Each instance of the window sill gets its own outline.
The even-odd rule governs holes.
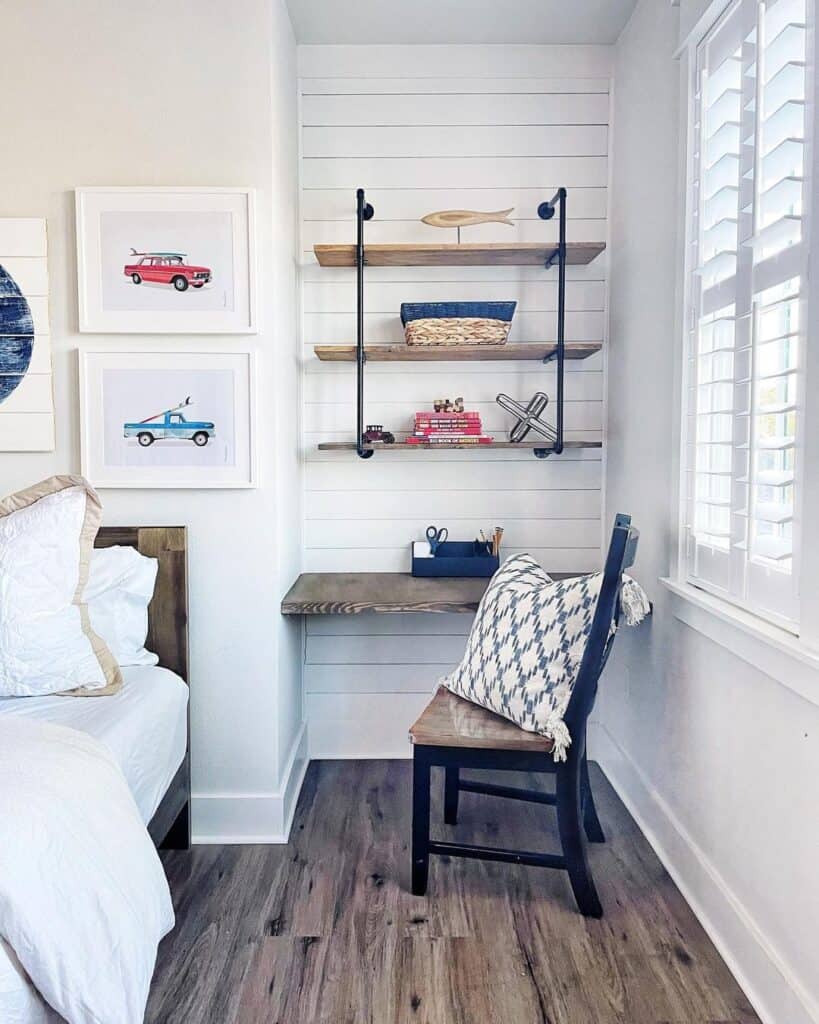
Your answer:
[[[810,648],[800,639],[745,612],[689,584],[663,577],[660,581],[673,595],[673,613],[677,619],[704,635],[814,705],[819,706],[819,652]]]

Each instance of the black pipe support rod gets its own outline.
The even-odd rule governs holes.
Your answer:
[[[534,449],[535,456],[542,459],[551,454],[559,454],[563,452],[564,430],[564,372],[565,350],[565,303],[567,248],[566,240],[567,218],[566,206],[567,192],[566,187],[559,187],[551,199],[540,204],[537,211],[540,218],[546,220],[552,219],[559,208],[559,234],[557,246],[545,261],[545,269],[550,268],[557,261],[558,269],[558,296],[557,341],[555,353],[544,358],[544,364],[555,358],[557,363],[557,385],[556,436],[554,446],[550,449]]]
[[[374,216],[374,207],[366,202],[364,190],[360,187],[356,192],[357,238],[356,247],[357,291],[357,340],[356,349],[357,383],[356,453],[361,459],[368,459],[374,454],[373,449],[364,449],[364,366],[366,359],[364,344],[364,267],[365,261],[363,224]]]

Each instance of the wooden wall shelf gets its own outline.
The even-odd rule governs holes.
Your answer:
[[[556,341],[527,344],[508,344],[493,346],[446,346],[434,347],[399,344],[365,345],[365,358],[372,362],[403,362],[426,361],[438,362],[461,361],[539,361],[556,354]],[[329,345],[325,346],[314,346],[314,353],[320,361],[354,363],[356,359],[356,345]],[[566,342],[565,347],[566,359],[582,360],[600,351],[602,346],[601,342]]]
[[[490,580],[486,578],[417,578],[408,573],[364,573],[308,573],[300,575],[281,602],[281,613],[287,615],[354,614],[369,612],[387,613],[444,612],[468,613],[475,611]],[[553,579],[566,578],[573,573],[550,573]]]
[[[441,444],[397,442],[393,444],[379,443],[366,443],[362,446],[364,450],[381,451],[421,451],[458,449],[479,452],[486,452],[494,450],[508,450],[512,449],[525,450],[539,449],[548,451],[551,446],[547,440],[542,439],[534,441],[526,440],[520,442],[496,441],[490,444],[456,443]],[[357,447],[355,442],[322,442],[317,446],[320,451],[356,451]],[[564,444],[564,451],[570,449],[602,449],[602,441],[578,441],[566,440]]]
[[[366,266],[547,266],[557,259],[558,247],[556,243],[521,243],[407,244],[368,244],[364,250],[364,262]],[[351,244],[316,244],[313,251],[322,267],[352,267],[356,265],[356,246]],[[567,244],[566,263],[572,265],[590,264],[605,248],[605,242],[576,242]]]
[[[375,451],[452,450],[529,449],[540,459],[564,449],[602,447],[601,441],[564,441],[564,375],[566,358],[583,359],[602,348],[596,342],[565,343],[566,265],[587,265],[605,250],[605,242],[567,242],[567,190],[562,187],[536,207],[539,218],[548,221],[558,215],[555,242],[370,244],[365,244],[365,224],[374,217],[374,207],[366,201],[364,188],[356,189],[356,244],[314,244],[314,253],[321,267],[354,267],[356,271],[356,346],[315,346],[315,354],[322,361],[353,361],[356,366],[356,399],[355,442],[319,442],[319,451],[353,451],[363,459],[370,459]],[[365,443],[365,368],[368,361],[527,360],[545,361],[554,353],[556,360],[557,382],[557,408],[554,430],[555,444],[538,440],[516,443],[501,440],[489,445],[473,445],[468,443],[378,444]],[[487,349],[478,346],[432,350],[395,345],[364,345],[364,284],[366,267],[442,267],[447,266],[534,266],[546,269],[556,266],[558,295],[556,343],[540,342]]]

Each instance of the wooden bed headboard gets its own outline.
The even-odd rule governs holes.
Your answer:
[[[174,672],[188,683],[188,627],[186,527],[101,527],[95,542],[95,547],[128,546],[136,548],[141,554],[158,559],[158,571],[154,594],[148,610],[149,623],[146,647],[158,655],[160,665]]]

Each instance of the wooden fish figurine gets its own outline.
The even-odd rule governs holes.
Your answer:
[[[488,223],[497,223],[513,225],[513,223],[508,217],[515,207],[504,210],[492,212],[483,212],[464,210],[452,210],[433,212],[421,218],[422,222],[431,226],[443,228],[457,228]]]

